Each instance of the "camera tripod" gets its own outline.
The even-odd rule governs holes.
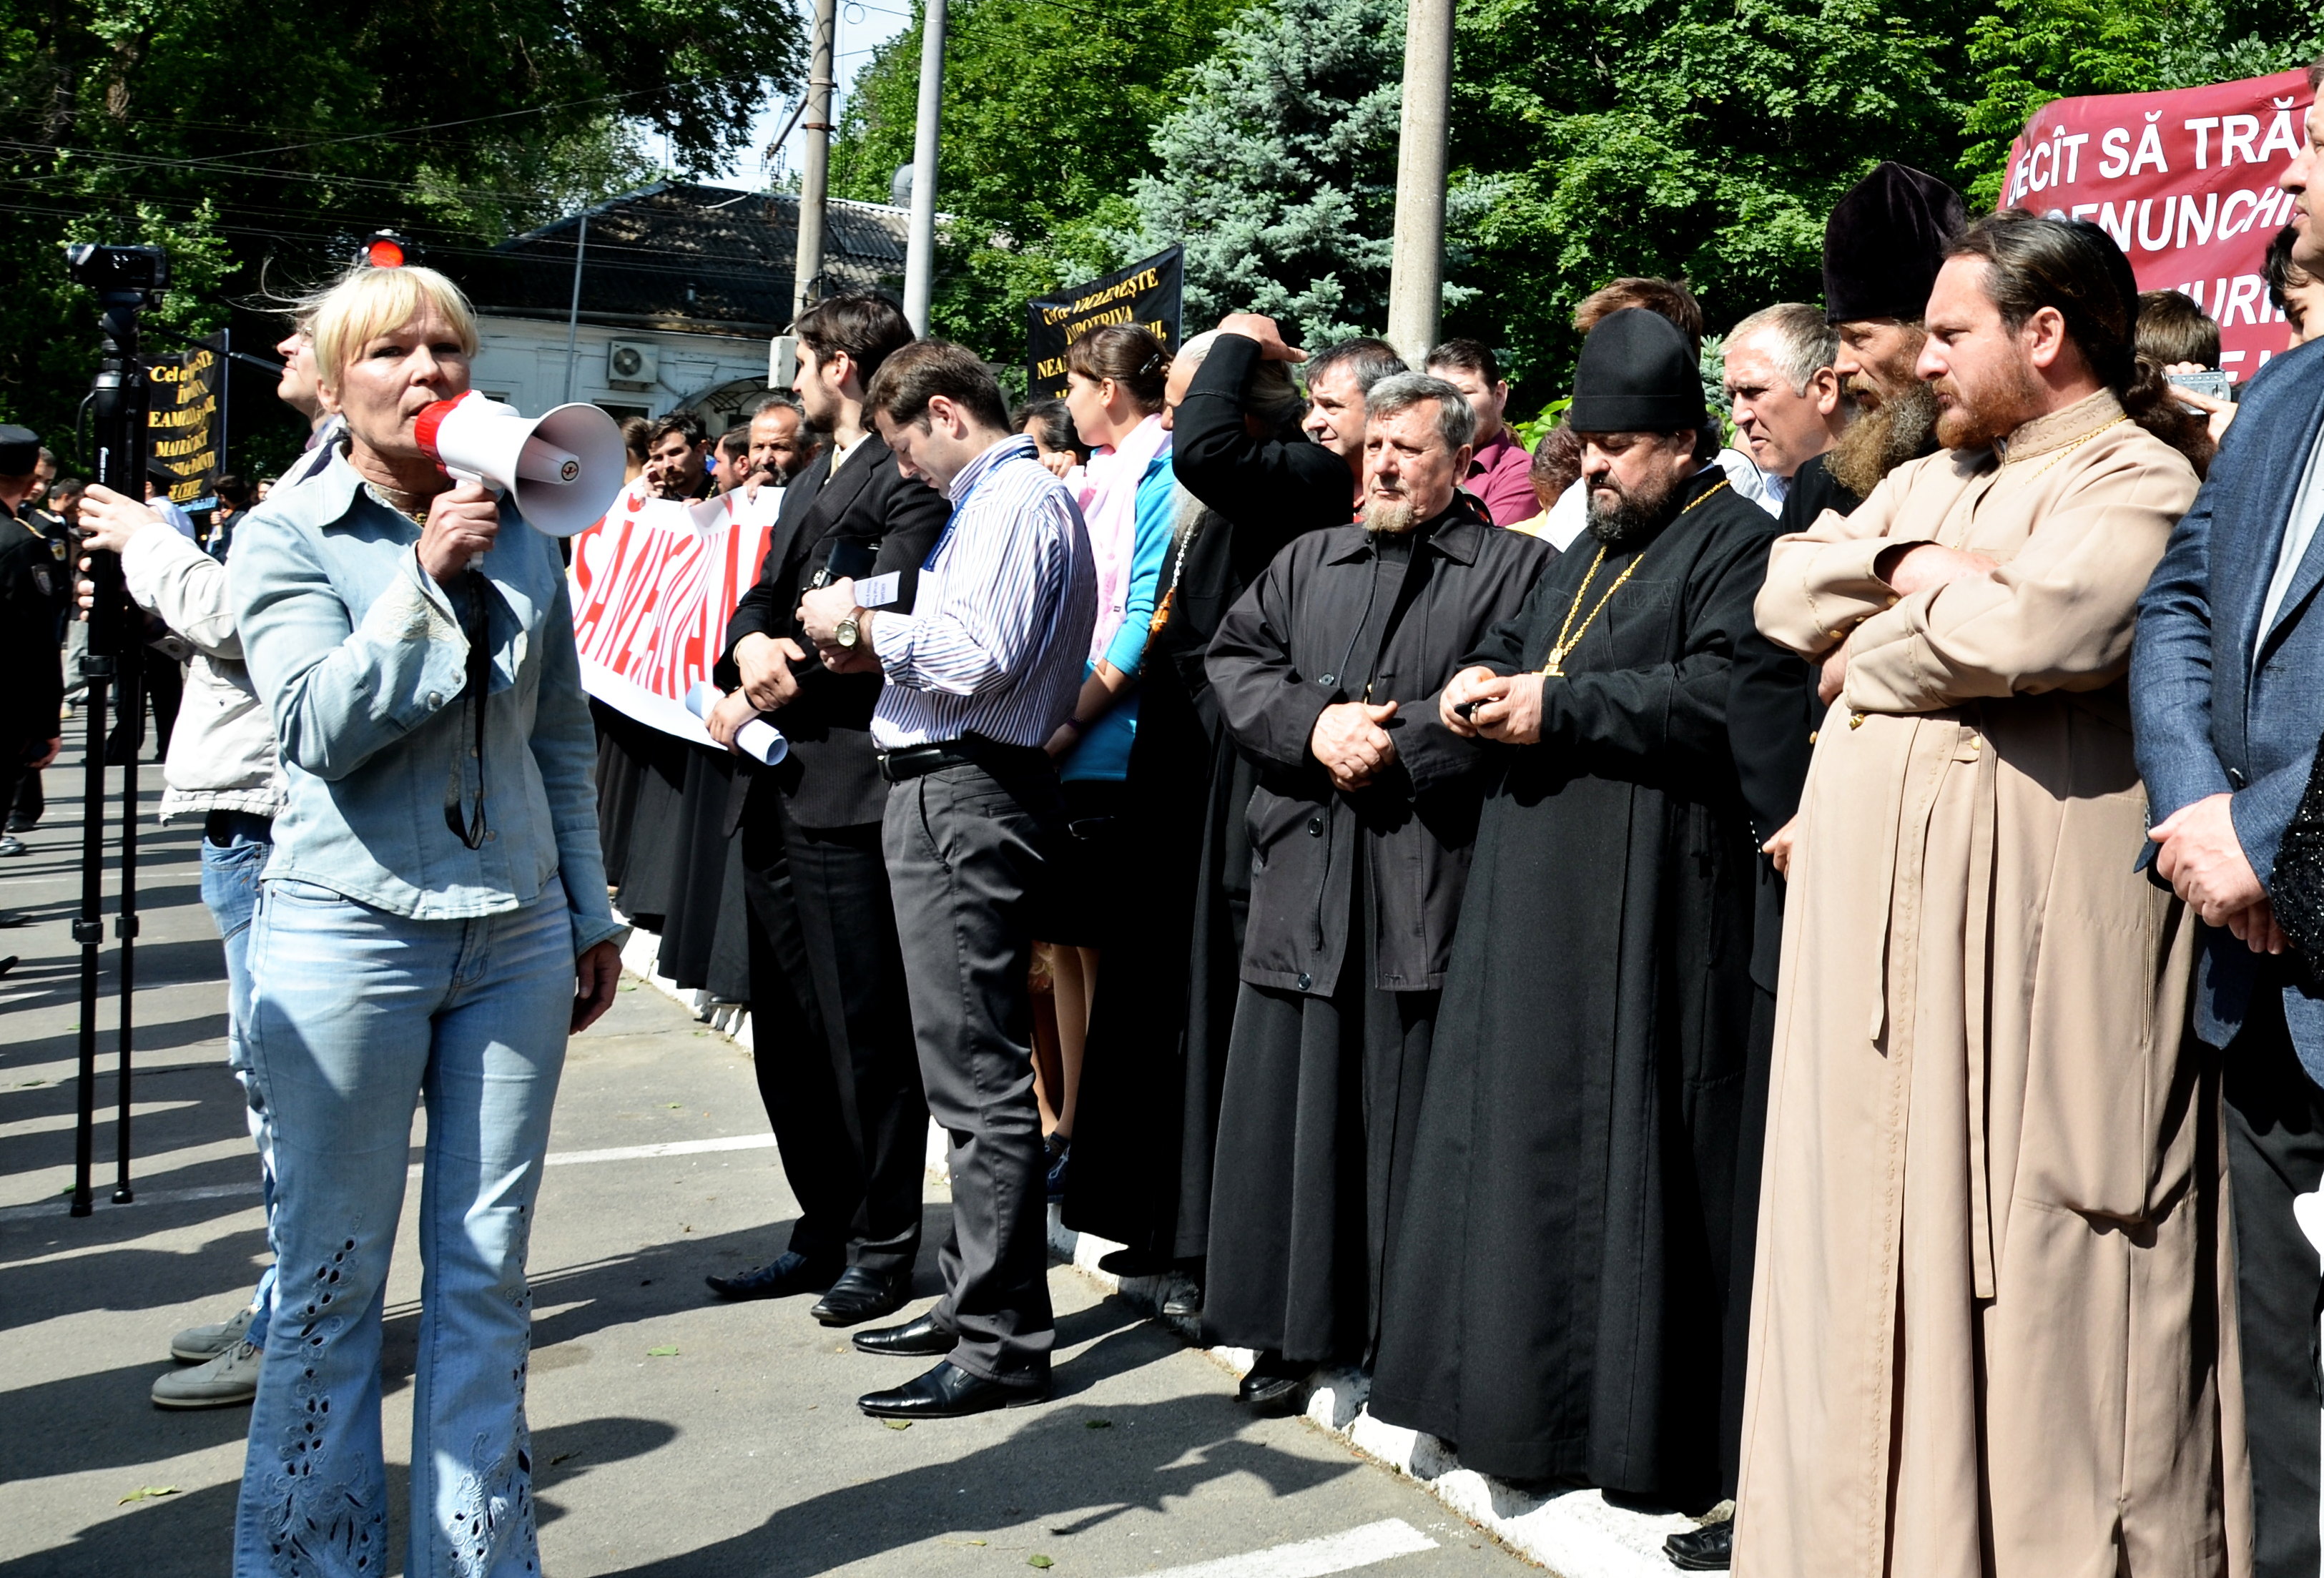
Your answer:
[[[120,892],[114,933],[120,943],[115,1204],[131,1204],[132,1103],[138,792],[137,752],[142,742],[144,703],[141,616],[127,598],[117,554],[91,551],[88,576],[94,586],[84,666],[87,719],[80,907],[72,933],[80,948],[78,1105],[71,1215],[91,1213],[101,944],[108,692],[115,693],[129,747],[124,764]],[[91,394],[97,481],[128,498],[142,497],[147,457],[148,382],[138,355],[139,316],[168,281],[167,255],[160,247],[81,245],[66,249],[71,278],[97,291],[102,313],[102,358]]]

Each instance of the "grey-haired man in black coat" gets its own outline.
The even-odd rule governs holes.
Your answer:
[[[1362,521],[1296,538],[1227,613],[1210,645],[1205,668],[1228,733],[1258,768],[1250,804],[1250,904],[1226,1063],[1213,1189],[1205,1328],[1213,1342],[1260,1351],[1241,1395],[1261,1409],[1288,1404],[1302,1376],[1322,1361],[1367,1359],[1376,1332],[1382,1254],[1405,1174],[1490,747],[1447,729],[1434,697],[1489,629],[1515,614],[1552,555],[1536,539],[1496,529],[1456,484],[1467,473],[1476,419],[1456,386],[1408,373],[1378,382],[1368,393]]]

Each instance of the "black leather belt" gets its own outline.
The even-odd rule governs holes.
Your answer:
[[[1031,775],[1053,773],[1054,766],[1045,751],[1038,748],[1010,745],[971,736],[954,741],[932,743],[879,752],[881,775],[892,785],[942,770],[960,766],[978,766],[1002,780]]]

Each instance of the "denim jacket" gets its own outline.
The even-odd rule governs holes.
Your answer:
[[[379,499],[340,454],[311,482],[275,492],[239,525],[229,568],[229,592],[251,676],[272,715],[288,788],[265,878],[308,881],[377,909],[422,920],[466,918],[513,910],[532,901],[561,873],[577,952],[623,934],[607,902],[595,812],[594,729],[580,685],[566,579],[554,542],[524,525],[505,500],[495,545],[483,558],[492,653],[482,759],[476,758],[475,716],[463,698],[469,647],[456,601],[419,565],[420,526]],[[456,789],[464,821],[475,806],[480,768],[487,834],[471,851],[446,822],[447,796]]]

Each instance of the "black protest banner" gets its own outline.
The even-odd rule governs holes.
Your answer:
[[[166,476],[169,498],[189,511],[212,508],[214,481],[219,470],[220,402],[226,372],[223,336],[211,336],[176,356],[152,365],[149,370],[149,466],[158,481]]]
[[[1175,245],[1159,254],[1054,299],[1037,299],[1028,303],[1028,382],[1030,398],[1062,397],[1066,384],[1065,355],[1069,346],[1091,330],[1111,324],[1137,324],[1152,331],[1172,353],[1180,345],[1183,289],[1183,247]]]

